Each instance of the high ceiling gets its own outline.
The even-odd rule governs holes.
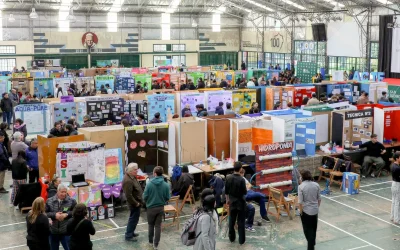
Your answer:
[[[15,12],[29,12],[33,6],[37,12],[56,12],[63,9],[72,7],[75,12],[87,13],[96,12],[108,12],[113,10],[117,7],[118,11],[126,13],[159,13],[168,11],[191,14],[202,14],[214,12],[224,13],[241,16],[253,15],[251,13],[264,13],[273,14],[277,12],[290,14],[291,13],[300,12],[304,13],[311,12],[323,12],[336,11],[341,9],[373,7],[386,7],[395,10],[399,10],[400,0],[390,0],[393,2],[387,2],[387,0],[355,0],[349,1],[337,0],[337,2],[333,0],[35,0],[31,1],[23,0],[3,0],[2,6],[4,11]]]

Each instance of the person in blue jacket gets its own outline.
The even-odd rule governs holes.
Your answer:
[[[215,114],[218,115],[224,115],[223,104],[224,104],[223,102],[219,102],[219,106],[216,107]]]
[[[39,177],[38,162],[38,150],[37,152],[38,144],[37,139],[32,139],[29,147],[25,150],[27,163],[27,166],[29,170],[29,183],[33,183],[38,181]]]

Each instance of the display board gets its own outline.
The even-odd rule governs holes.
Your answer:
[[[8,76],[0,76],[0,95],[4,94],[2,93],[7,93],[9,92],[11,88],[11,84],[10,79],[12,79]]]
[[[343,93],[344,93],[344,96],[347,100],[352,101],[353,97],[352,84],[328,84],[327,87],[327,95],[331,94],[336,95]]]
[[[95,81],[96,90],[100,90],[101,86],[104,85],[104,88],[106,84],[109,84],[111,89],[114,90],[114,83],[115,77],[112,75],[98,75],[94,77]]]
[[[248,112],[251,108],[251,104],[256,101],[256,94],[257,96],[256,90],[236,90],[232,91],[232,101],[233,111],[237,113],[242,114],[247,111]]]
[[[297,62],[296,76],[301,79],[301,82],[306,83],[310,83],[312,82],[312,78],[317,72],[317,64],[312,62]]]
[[[126,102],[125,100],[124,111],[124,112],[128,112],[131,116],[133,118],[134,118],[139,114],[143,114],[145,118],[145,121],[148,122],[148,104],[146,100],[127,100]]]
[[[305,149],[307,156],[314,156],[316,151],[315,152],[316,142],[317,129],[316,124],[316,118],[314,117],[303,117],[301,118],[296,118],[295,125],[295,150],[300,150]]]
[[[266,104],[266,110],[273,110],[274,107],[276,103],[281,101],[282,92],[282,88],[280,87],[268,87],[266,90],[266,99],[267,97]]]
[[[216,107],[219,106],[219,102],[223,102],[223,106],[224,112],[226,109],[226,103],[232,103],[232,92],[230,91],[206,91],[205,93],[206,103],[206,107],[208,114],[208,116],[211,116],[215,114]]]
[[[262,171],[284,167],[289,167],[288,170],[283,171],[279,171],[267,174],[261,174],[257,176],[256,183],[261,189],[258,191],[268,195],[268,187],[263,188],[263,185],[269,184],[285,192],[292,190],[292,170],[289,168],[293,166],[292,156],[293,144],[292,140],[287,142],[283,142],[271,144],[266,144],[256,145],[255,149],[256,157],[256,172],[260,172]]]
[[[306,97],[311,98],[312,94],[316,92],[316,90],[314,86],[301,86],[301,84],[297,85],[295,85],[294,90],[294,101],[293,105],[297,107],[300,107],[302,104],[304,98]]]
[[[292,103],[294,105],[293,99],[294,95],[294,87],[282,87],[281,100],[283,110],[284,109],[286,109],[288,103]]]
[[[204,93],[190,92],[178,92],[180,93],[176,95],[180,97],[180,110],[182,110],[187,104],[190,105],[190,109],[193,116],[197,116],[197,112],[196,105],[201,104],[205,105],[205,95]],[[180,113],[179,115],[181,116],[182,114]]]
[[[216,74],[216,79],[219,83],[223,81],[226,81],[228,84],[228,86],[234,86],[235,84],[235,72],[233,71],[217,71]]]
[[[67,91],[69,88],[70,84],[74,83],[74,78],[54,78],[53,81],[54,87],[53,85],[54,93],[54,97],[57,97],[57,90],[56,86],[58,83],[58,87],[61,87],[63,93],[61,94],[65,96],[68,95]]]
[[[151,95],[147,95],[146,97],[148,102],[148,119],[150,120],[154,118],[154,114],[158,112],[159,114],[160,112],[160,119],[164,122],[168,121],[167,120],[168,110],[170,110],[170,113],[173,114],[175,113],[175,95],[171,94],[155,94]]]
[[[86,113],[90,116],[92,121],[98,126],[105,125],[107,120],[112,120],[110,121],[116,122],[120,121],[119,113],[124,111],[124,99],[117,97],[90,97],[85,99],[86,101]]]
[[[113,149],[107,149],[104,151],[105,165],[105,178],[104,183],[107,184],[113,184],[121,182],[123,178],[124,169],[123,168],[122,156],[122,152],[121,148],[115,148]]]
[[[392,97],[394,101],[398,103],[399,101],[400,103],[400,86],[396,85],[388,85],[388,95],[391,99]]]
[[[190,78],[196,87],[198,83],[198,81],[201,77],[204,82],[205,80],[205,74],[202,72],[187,72],[186,74],[188,81]]]
[[[134,74],[133,77],[135,81],[135,83],[141,82],[142,87],[145,87],[145,83],[147,83],[147,89],[150,90],[152,89],[152,75],[150,74]]]
[[[90,91],[95,89],[95,81],[93,77],[75,77],[74,80],[76,86],[78,90],[81,90],[83,85],[85,85],[85,87],[86,91]]]
[[[378,141],[383,142],[381,141],[388,140],[398,140],[400,137],[400,107],[388,107],[382,108],[374,107],[374,125],[373,132],[377,135]]]
[[[125,77],[117,76],[115,80],[115,86],[114,90],[119,94],[123,94],[132,93],[135,91],[135,82],[134,78],[130,77]]]
[[[52,108],[52,123],[56,122],[57,121],[63,120],[65,124],[67,123],[68,119],[70,119],[72,116],[77,117],[77,104],[73,102],[69,102],[65,103],[52,103],[50,104]]]
[[[50,93],[52,96],[54,92],[53,79],[54,78],[34,78],[34,94],[39,98],[46,98],[48,93]]]
[[[23,120],[27,127],[28,135],[47,134],[51,128],[50,121],[50,106],[46,104],[38,103],[33,104],[21,104],[14,107],[15,119],[19,118]]]

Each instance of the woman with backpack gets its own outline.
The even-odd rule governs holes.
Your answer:
[[[86,205],[82,203],[78,203],[75,207],[73,211],[73,219],[68,222],[67,229],[67,234],[70,235],[69,248],[71,250],[92,250],[93,244],[90,239],[90,235],[95,235],[95,229],[90,219],[87,218],[88,211]]]
[[[196,250],[216,250],[216,239],[217,231],[216,226],[218,223],[218,217],[214,216],[215,210],[214,208],[215,204],[215,198],[213,194],[209,194],[204,197],[203,190],[202,197],[202,207],[200,208],[203,212],[199,218],[196,227],[196,233],[197,237],[193,249]]]

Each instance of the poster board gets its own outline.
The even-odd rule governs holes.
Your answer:
[[[225,81],[228,83],[228,86],[234,86],[235,84],[235,72],[230,70],[228,71],[217,71],[216,74],[216,79],[218,83],[222,83],[220,82]]]
[[[131,77],[125,77],[117,76],[115,80],[115,86],[114,90],[119,94],[124,94],[131,93],[135,91],[135,79]]]
[[[110,121],[116,122],[120,121],[119,113],[124,111],[124,99],[117,96],[113,97],[91,97],[85,98],[86,102],[86,112],[91,118],[94,123],[99,126],[106,124],[107,120],[112,120]]]
[[[232,103],[233,111],[236,113],[242,114],[246,111],[248,112],[251,108],[251,104],[256,101],[256,90],[236,90],[232,91]]]
[[[307,156],[314,156],[316,151],[315,152],[316,142],[317,129],[316,126],[316,119],[315,117],[311,117],[303,116],[304,117],[300,117],[296,118],[295,125],[295,150],[298,150],[305,149]]]
[[[150,74],[133,74],[133,76],[135,83],[141,82],[142,87],[147,87],[148,90],[151,90],[152,88],[152,75]]]
[[[54,78],[34,78],[34,87],[33,92],[38,98],[42,98],[47,97],[47,95],[49,92],[52,96],[54,92],[53,79]]]
[[[248,89],[255,89],[256,91],[256,101],[259,105],[262,111],[266,110],[266,100],[267,102],[266,89],[269,87],[265,86],[249,86]]]
[[[28,135],[47,134],[51,128],[50,121],[50,106],[46,104],[40,103],[33,104],[21,104],[14,107],[15,118],[17,119],[19,118],[23,120],[26,125],[28,129]]]
[[[152,95],[148,95],[146,96],[148,104],[148,119],[150,120],[154,118],[154,114],[158,112],[159,114],[160,112],[160,118],[163,122],[167,122],[168,112],[173,115],[175,112],[175,95],[171,94],[154,94]]]
[[[123,178],[124,170],[122,158],[122,152],[121,148],[111,148],[113,149],[108,149],[104,150],[105,170],[105,177],[104,184],[113,184],[117,183],[122,182]]]
[[[50,103],[51,111],[51,116],[52,118],[51,123],[53,124],[54,122],[62,120],[67,124],[68,118],[69,120],[72,116],[77,117],[78,112],[77,107],[77,103],[73,102],[69,102],[65,103]]]
[[[276,103],[281,101],[282,92],[282,88],[280,87],[268,87],[266,90],[267,99],[266,106],[266,110],[273,110],[273,108]]]
[[[300,107],[302,104],[304,98],[306,97],[311,98],[313,93],[317,92],[314,86],[310,86],[304,87],[300,85],[301,86],[295,86],[294,91],[294,101],[293,105],[297,107]]]
[[[178,100],[179,105],[177,109],[181,111],[187,104],[190,105],[190,109],[193,116],[197,116],[197,112],[196,105],[201,104],[205,105],[205,95],[204,93],[192,92],[177,92],[176,95]],[[182,112],[180,112],[179,114],[181,118],[182,116]]]
[[[385,140],[391,140],[400,138],[400,107],[396,107],[380,108],[374,107],[374,126],[373,131],[378,137],[378,141],[382,142]]]
[[[109,84],[111,89],[114,90],[114,83],[115,77],[112,75],[98,75],[94,77],[95,81],[96,91],[100,90],[101,86],[104,85],[104,88],[106,84]]]
[[[215,116],[211,116],[203,117],[207,122],[207,156],[211,155],[221,160],[222,155],[222,151],[224,151],[224,156],[227,157],[230,155],[230,120],[236,117],[232,114],[231,115]]]
[[[10,93],[9,92],[11,88],[11,83],[10,81],[11,77],[7,76],[0,76],[0,94],[6,93]]]
[[[199,79],[202,78],[203,81],[205,81],[205,73],[203,72],[186,72],[187,79],[189,80],[189,78],[193,82],[196,87]]]
[[[12,84],[12,88],[18,89],[16,90],[21,93],[30,92],[30,94],[33,89],[33,83],[32,81],[32,86],[30,86],[30,81],[26,78],[12,78],[11,80]]]
[[[148,124],[148,105],[147,100],[127,100],[126,102],[125,100],[124,111],[125,113],[129,113],[132,119],[136,117],[139,114],[143,114],[145,118],[144,119]]]
[[[286,86],[282,87],[281,101],[282,103],[282,109],[286,109],[288,103],[292,103],[293,106],[294,104],[294,87],[289,87]]]
[[[317,71],[317,63],[311,62],[297,62],[297,68],[296,70],[297,74],[296,76],[301,79],[301,82],[306,83],[311,83],[312,81],[312,77],[314,76]]]
[[[82,90],[83,87],[82,87],[84,84],[86,91],[91,91],[95,89],[95,82],[93,77],[75,77],[74,80],[76,86],[78,90]]]
[[[53,85],[54,93],[54,97],[57,97],[57,90],[56,85],[58,84],[62,89],[62,95],[66,96],[67,95],[68,95],[67,91],[68,91],[70,84],[74,83],[74,78],[54,78],[53,81],[54,87]]]
[[[225,91],[221,90],[223,91],[205,91],[206,107],[205,107],[208,113],[208,116],[211,116],[215,115],[215,111],[217,106],[219,106],[219,102],[223,102],[223,108],[225,113],[226,107],[226,103],[232,103],[232,92],[230,91]]]

